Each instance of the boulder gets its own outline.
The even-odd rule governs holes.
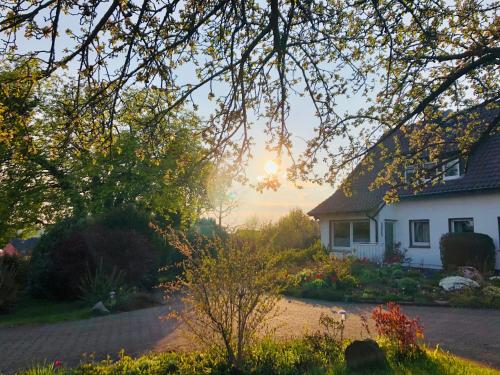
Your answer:
[[[344,353],[347,367],[352,370],[360,370],[376,368],[383,368],[387,366],[387,362],[385,354],[376,342],[370,339],[365,340],[355,340],[346,348]]]
[[[101,300],[92,307],[92,312],[99,315],[105,315],[110,313],[110,312],[105,306]]]
[[[477,288],[480,286],[479,283],[471,279],[459,276],[449,276],[451,277],[446,277],[439,281],[439,286],[442,287],[445,291],[449,291],[460,290],[466,288]]]
[[[458,271],[460,275],[466,278],[474,280],[478,282],[482,282],[483,278],[481,274],[476,268],[468,266],[462,266],[464,267],[459,267]]]

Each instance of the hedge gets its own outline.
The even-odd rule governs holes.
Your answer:
[[[494,271],[495,265],[495,246],[492,238],[485,234],[477,233],[447,233],[442,236],[440,240],[440,248],[441,260],[444,268],[449,270],[454,269],[460,266],[472,266],[484,273],[490,273]]]

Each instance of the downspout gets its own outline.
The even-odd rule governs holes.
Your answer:
[[[376,243],[378,243],[379,236],[378,235],[378,221],[374,216],[370,216],[368,212],[365,213],[368,218],[372,220],[376,223],[376,229],[375,233],[376,239]],[[382,203],[374,213],[374,215],[377,215],[383,207],[386,204]]]

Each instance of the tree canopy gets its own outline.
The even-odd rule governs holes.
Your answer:
[[[92,91],[90,87],[84,87],[80,93],[75,86],[63,79],[53,79],[44,82],[28,80],[19,83],[18,77],[27,66],[21,66],[0,74],[0,104],[4,114],[0,128],[2,139],[0,143],[0,198],[2,202],[0,214],[0,237],[6,239],[15,235],[18,230],[29,230],[39,228],[71,215],[101,214],[115,207],[133,205],[142,208],[177,226],[195,220],[200,209],[206,206],[206,180],[210,166],[199,132],[199,120],[193,113],[179,109],[156,123],[155,128],[147,126],[164,105],[163,92],[154,89],[128,90],[124,97],[124,104],[116,114],[113,129],[102,127],[99,120],[109,115],[109,107],[97,101],[90,111],[77,115],[78,108],[73,105],[78,94],[83,102]],[[17,74],[15,81],[9,78]]]
[[[194,94],[203,87],[215,104],[213,113],[203,124],[203,140],[215,156],[231,151],[237,162],[248,154],[251,141],[249,130],[254,115],[266,119],[269,147],[280,153],[289,152],[295,161],[289,172],[289,178],[331,182],[398,131],[403,131],[410,139],[411,152],[387,157],[388,168],[378,182],[401,183],[397,167],[418,156],[433,157],[442,154],[446,144],[456,145],[465,157],[483,137],[496,130],[499,122],[498,112],[486,125],[446,129],[439,126],[444,117],[456,117],[482,106],[499,108],[499,64],[500,60],[498,2],[482,0],[451,1],[443,0],[277,0],[253,1],[241,0],[189,1],[169,0],[106,1],[54,0],[5,0],[0,5],[0,50],[4,56],[36,63],[39,68],[37,79],[44,80],[65,69],[79,91],[92,86],[91,95],[71,97],[81,116],[100,106],[106,106],[105,117],[99,125],[112,129],[126,100],[129,87],[155,87],[164,93],[164,104],[147,127],[152,128],[179,107],[195,100]],[[308,140],[306,151],[298,158],[291,154],[292,140],[287,121],[294,95],[308,97],[317,117],[315,136]],[[326,174],[318,174],[315,166],[324,159],[329,167]],[[454,110],[452,115],[445,113],[446,108]],[[356,109],[358,99],[364,104]]]

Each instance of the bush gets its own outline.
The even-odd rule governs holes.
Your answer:
[[[16,275],[15,280],[16,278],[16,283],[18,290],[23,290],[26,286],[29,270],[29,258],[18,255],[10,255],[6,254],[1,257],[1,261],[4,266],[8,266],[15,270]]]
[[[275,223],[271,223],[263,226],[260,230],[260,238],[261,244],[274,250],[297,249],[311,246],[320,239],[319,224],[313,220],[300,209],[293,209],[286,215],[281,218]]]
[[[107,274],[103,271],[102,260],[99,266],[95,271],[88,269],[86,275],[84,276],[80,285],[81,297],[82,300],[92,305],[100,301],[105,301],[109,299],[112,292],[117,292],[123,285],[124,276],[122,271],[117,271],[116,267],[110,274]]]
[[[448,270],[453,270],[460,266],[472,266],[484,273],[490,273],[494,271],[495,263],[495,247],[492,238],[485,234],[477,233],[447,233],[442,236],[440,240],[440,248],[441,260],[444,268]]]
[[[398,288],[403,290],[404,294],[410,295],[414,295],[418,292],[419,286],[418,282],[412,278],[406,277],[399,280],[398,281]]]
[[[103,274],[109,275],[116,269],[123,272],[124,281],[128,285],[143,288],[152,288],[158,281],[158,272],[162,259],[166,259],[167,248],[162,240],[149,225],[149,215],[131,208],[120,208],[95,218],[72,218],[64,220],[51,227],[41,238],[34,250],[30,270],[29,290],[34,296],[53,297],[60,299],[78,299],[81,295],[81,283],[88,270],[96,270],[101,261]]]
[[[394,279],[402,279],[404,277],[404,273],[401,269],[397,269],[393,271],[391,277]]]
[[[0,312],[5,312],[9,310],[15,302],[17,298],[17,293],[16,276],[17,272],[14,266],[10,264],[4,262],[3,257],[0,257]]]
[[[416,353],[419,349],[418,343],[418,339],[423,337],[423,330],[418,319],[411,319],[401,312],[400,306],[390,301],[387,305],[387,310],[378,305],[372,312],[372,318],[375,322],[376,329],[379,335],[389,340],[392,345],[394,345],[399,355],[406,357]]]
[[[266,327],[275,310],[275,305],[283,288],[282,284],[283,276],[276,264],[276,260],[272,253],[262,248],[254,247],[237,239],[231,239],[223,243],[216,239],[201,247],[196,246],[182,238],[175,232],[165,234],[180,252],[186,256],[183,275],[175,282],[163,285],[169,297],[182,291],[182,302],[192,308],[187,311],[182,306],[175,316],[182,320],[188,329],[200,343],[209,347],[214,347],[225,353],[228,363],[232,368],[242,369],[243,361],[259,332]]]
[[[322,245],[319,240],[314,243],[314,244],[304,249],[289,249],[280,251],[276,253],[278,260],[279,266],[287,269],[291,273],[313,264],[322,263],[326,262],[328,259],[328,254],[326,249]]]

